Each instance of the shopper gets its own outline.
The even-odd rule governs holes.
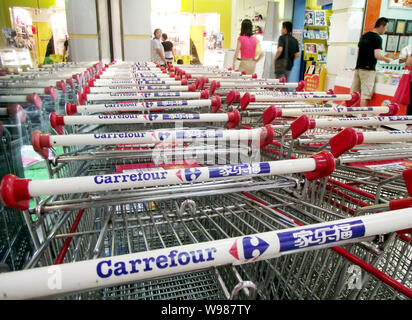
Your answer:
[[[167,64],[165,57],[165,54],[164,49],[160,40],[162,34],[162,30],[158,28],[154,30],[154,37],[151,41],[151,61],[159,63],[162,66],[166,66]]]
[[[278,39],[278,45],[274,60],[275,70],[275,77],[278,79],[285,76],[287,82],[289,81],[290,71],[292,69],[294,61],[300,56],[299,45],[298,41],[294,38],[291,34],[293,27],[291,22],[286,21],[282,23],[281,35]]]
[[[259,41],[253,34],[253,28],[252,21],[248,19],[242,20],[240,35],[237,40],[237,45],[234,56],[233,61],[232,68],[235,69],[236,59],[241,61],[238,68],[240,71],[244,71],[248,74],[254,74],[257,62],[261,60],[264,55],[263,51],[261,49]],[[238,57],[240,51],[240,58]]]
[[[380,35],[383,35],[386,31],[388,20],[387,18],[381,17],[376,21],[374,29],[362,35],[358,44],[358,54],[354,77],[351,89],[352,92],[357,91],[361,93],[361,99],[360,106],[368,106],[370,100],[374,91],[376,73],[375,68],[378,60],[389,63],[391,59],[384,57],[381,52],[382,48],[382,39]]]
[[[169,64],[172,64],[174,60],[173,45],[174,44],[170,41],[166,39],[168,39],[168,37],[166,33],[162,33],[162,43],[164,50],[166,62]]]

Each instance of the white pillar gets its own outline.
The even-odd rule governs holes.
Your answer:
[[[69,38],[70,57],[72,61],[80,62],[81,61],[95,61],[99,60],[99,44],[97,24],[96,4],[95,0],[66,0],[65,4],[67,21],[67,27]]]
[[[123,50],[123,59],[126,61],[150,61],[151,36],[152,34],[151,17],[151,0],[121,0],[121,11]]]
[[[327,63],[327,68],[326,89],[333,89],[338,77],[344,79],[348,82],[352,79],[351,71],[345,71],[346,68],[354,68],[356,64],[357,54],[357,45],[360,38],[363,24],[363,20],[365,0],[333,0],[332,13],[330,19],[331,23],[329,31],[329,39],[330,43],[328,48]],[[350,83],[345,84],[350,87]]]

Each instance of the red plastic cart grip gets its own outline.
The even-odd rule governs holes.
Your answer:
[[[353,106],[360,101],[360,93],[358,92],[354,92],[352,93],[351,94],[351,98],[352,96],[351,100],[349,100],[344,103],[346,107],[350,107]]]
[[[69,84],[72,89],[74,88],[74,84],[73,79],[69,78],[67,80],[66,78],[66,83]]]
[[[85,105],[83,104],[87,101],[87,97],[86,94],[82,92],[78,92],[77,95],[77,100],[79,105]]]
[[[227,105],[230,106],[233,102],[238,100],[239,98],[240,100],[240,92],[233,90],[229,92],[227,96]]]
[[[95,79],[91,79],[87,81],[87,86],[90,87],[94,87]]]
[[[389,209],[392,210],[396,210],[401,209],[408,208],[412,207],[412,198],[407,198],[403,199],[393,200],[389,201]]]
[[[39,111],[40,110],[42,109],[42,100],[40,96],[34,93],[26,96],[26,101],[31,103],[35,105]]]
[[[77,106],[76,104],[72,104],[68,102],[66,102],[65,105],[65,109],[66,115],[72,115],[77,114],[78,110],[77,112]]]
[[[64,115],[59,115],[54,112],[52,112],[49,117],[50,119],[50,121],[51,127],[55,129],[59,134],[63,134],[63,126],[65,125],[64,120]]]
[[[307,180],[311,181],[325,177],[330,175],[335,170],[336,166],[336,162],[333,154],[326,150],[324,150],[320,152],[311,156],[310,157],[310,158],[314,158],[316,163],[316,168],[314,171],[305,173]]]
[[[200,94],[200,98],[203,99],[209,99],[209,91],[206,89],[205,89],[201,91]]]
[[[212,113],[215,113],[221,110],[221,100],[220,96],[216,96],[211,99],[211,107]]]
[[[57,97],[57,93],[55,88],[52,86],[48,87],[47,86],[44,90],[44,93],[50,95],[53,101],[56,101]]]
[[[242,111],[246,110],[246,109],[250,102],[256,102],[255,95],[251,94],[248,92],[246,92],[240,100],[240,104],[241,108]]]
[[[285,77],[281,77],[280,79],[279,77],[279,82],[282,83],[286,83],[286,78]]]
[[[292,136],[293,139],[297,139],[299,137],[308,130],[310,129],[314,129],[316,127],[316,123],[315,119],[310,118],[306,115],[303,115],[291,123],[290,128],[291,128]]]
[[[360,132],[358,132],[352,128],[346,128],[340,132],[333,137],[329,141],[330,145],[332,154],[337,158],[357,145],[362,144],[363,140],[363,134]]]
[[[257,74],[255,73],[253,73],[252,76],[253,79],[257,79]]]
[[[412,197],[412,169],[407,169],[402,172],[402,174],[408,194]]]
[[[56,88],[63,91],[63,93],[66,93],[66,86],[64,81],[63,80],[61,81],[57,81],[56,84]]]
[[[400,106],[396,103],[392,103],[386,106],[390,109],[389,110],[387,113],[381,114],[379,115],[382,116],[393,116],[398,114],[400,109]]]
[[[214,95],[215,92],[217,88],[220,88],[220,83],[219,81],[213,80],[210,86],[210,94],[213,95]]]
[[[209,78],[205,77],[202,78],[204,83],[209,83]]]
[[[188,91],[191,92],[195,92],[196,91],[196,87],[195,84],[192,84],[188,86]]]
[[[31,138],[32,145],[34,150],[45,159],[48,159],[49,154],[49,150],[47,150],[51,147],[50,140],[50,134],[45,134],[38,130],[35,130],[32,134],[32,140]]]
[[[31,179],[21,179],[16,176],[11,174],[6,174],[3,178],[0,185],[0,189],[1,199],[5,206],[19,210],[27,210],[29,207],[29,201],[32,197],[29,193],[28,184]]]
[[[295,91],[299,92],[304,91],[304,90],[306,87],[306,82],[303,80],[302,80],[298,82],[298,86],[296,87]]]
[[[191,78],[192,78],[191,74],[187,73],[185,75],[185,80],[187,80]]]
[[[242,75],[246,75],[247,74],[245,70],[244,69],[241,73]]]
[[[275,119],[278,117],[282,116],[282,109],[273,105],[271,105],[262,113],[263,124],[269,124]]]
[[[197,77],[194,83],[196,87],[196,89],[199,88],[200,84],[201,80],[202,82],[201,78],[198,77],[198,79]]]
[[[17,116],[20,122],[24,123],[25,121],[26,123],[26,113],[20,104],[14,104],[7,107],[7,112],[9,116]]]
[[[188,85],[188,80],[187,79],[183,79],[182,81],[181,79],[181,85]]]
[[[262,148],[271,143],[272,143],[275,133],[274,135],[274,130],[272,126],[270,125],[266,125],[263,129],[261,134],[260,147],[261,148]]]
[[[227,124],[228,129],[232,129],[238,126],[239,126],[241,119],[240,112],[236,109],[231,112],[229,112],[227,113],[228,117],[228,126]]]

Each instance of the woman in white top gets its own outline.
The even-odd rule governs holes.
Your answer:
[[[163,66],[166,66],[167,64],[165,57],[164,49],[160,39],[162,34],[162,30],[158,28],[154,30],[154,37],[151,41],[151,60],[152,62],[156,62]]]

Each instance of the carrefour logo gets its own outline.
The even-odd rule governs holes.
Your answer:
[[[160,115],[154,114],[145,114],[144,116],[145,120],[150,121],[156,120],[159,116]]]
[[[243,261],[255,261],[266,251],[269,246],[267,242],[260,238],[256,236],[247,236],[241,239],[237,239],[232,246],[229,251],[230,254],[238,260]]]
[[[190,181],[188,182],[194,181],[198,179],[202,172],[197,168],[187,168],[189,169],[180,170],[176,172],[177,177],[182,181]],[[184,176],[184,180],[183,178]]]

